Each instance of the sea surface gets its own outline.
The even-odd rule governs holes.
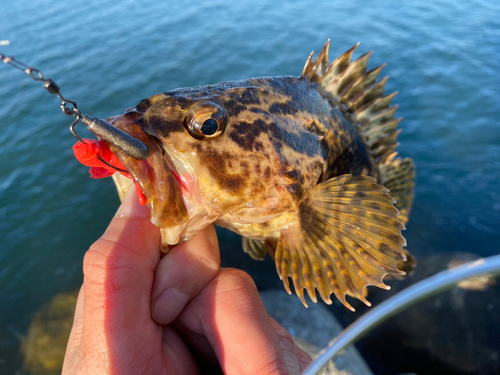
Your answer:
[[[262,76],[299,75],[310,52],[317,51],[330,39],[330,57],[334,58],[360,41],[355,57],[374,49],[369,68],[387,62],[382,74],[390,76],[385,92],[399,91],[394,103],[400,104],[397,115],[402,117],[399,154],[414,159],[417,169],[417,185],[414,206],[405,235],[409,248],[417,257],[449,252],[471,252],[486,256],[498,254],[500,249],[500,2],[491,0],[377,1],[160,1],[80,0],[72,1],[40,0],[0,0],[0,41],[10,41],[9,45],[0,45],[0,51],[37,68],[60,85],[63,96],[76,102],[83,113],[103,118],[120,113],[152,94],[173,89]],[[88,169],[77,162],[71,153],[75,139],[67,129],[73,120],[60,112],[58,99],[25,74],[5,64],[0,64],[0,374],[23,373],[19,344],[34,313],[54,295],[78,288],[82,280],[82,259],[90,244],[101,235],[120,204],[111,179],[95,180],[89,178]],[[91,136],[81,123],[76,129],[85,137]],[[223,233],[224,238],[237,243],[234,237]]]

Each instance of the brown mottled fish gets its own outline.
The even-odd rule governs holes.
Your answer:
[[[311,54],[299,78],[289,76],[251,79],[169,91],[145,99],[122,115],[109,118],[109,122],[147,144],[151,152],[148,160],[138,161],[111,147],[143,192],[151,209],[151,221],[161,228],[163,249],[189,239],[209,224],[215,223],[243,236],[243,248],[253,259],[263,259],[268,252],[274,259],[278,274],[290,294],[289,277],[293,283],[296,293],[305,305],[304,288],[315,303],[317,290],[324,301],[329,304],[332,292],[348,309],[354,310],[344,297],[349,295],[369,304],[364,295],[364,288],[369,285],[390,289],[383,282],[384,275],[402,275],[396,264],[407,259],[402,248],[407,244],[401,232],[407,221],[413,198],[414,182],[414,166],[412,160],[399,158],[396,153],[399,119],[393,119],[397,106],[389,107],[396,93],[384,95],[385,78],[377,82],[382,66],[366,71],[371,51],[350,63],[355,46],[328,64],[328,42],[314,62]],[[113,176],[122,198],[129,185],[127,178],[117,173]]]

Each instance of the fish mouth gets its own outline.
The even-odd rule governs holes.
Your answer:
[[[181,194],[181,188],[175,176],[177,175],[169,166],[173,166],[172,162],[168,162],[168,154],[162,152],[161,148],[153,137],[145,133],[140,126],[136,122],[138,115],[128,113],[107,119],[112,125],[126,132],[130,135],[147,145],[150,151],[148,159],[142,160],[138,160],[130,156],[125,154],[112,145],[110,145],[110,149],[118,158],[132,176],[138,189],[139,187],[146,199],[146,204],[151,208],[151,222],[161,229],[168,229],[180,226],[187,221],[188,215],[186,207]],[[169,242],[174,242],[175,238],[170,238]],[[170,246],[176,243],[169,243]]]

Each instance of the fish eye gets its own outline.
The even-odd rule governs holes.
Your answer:
[[[218,121],[212,118],[211,118],[204,121],[200,129],[200,132],[205,135],[209,136],[214,134],[218,131],[219,127],[219,125]]]
[[[199,140],[210,140],[218,138],[224,133],[227,125],[227,119],[228,117],[226,111],[216,103],[207,101],[197,103],[191,108],[186,117],[185,126],[190,135]]]

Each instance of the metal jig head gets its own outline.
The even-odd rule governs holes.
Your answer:
[[[81,121],[97,136],[115,146],[126,154],[138,160],[145,160],[149,155],[149,149],[147,145],[103,120],[95,117],[91,117],[87,115],[82,115],[75,102],[64,98],[60,93],[60,87],[51,79],[46,79],[40,71],[23,63],[11,56],[0,53],[0,60],[26,73],[35,81],[42,81],[45,88],[52,94],[54,94],[61,100],[60,107],[64,114],[77,117],[69,128],[71,132],[80,142],[84,143],[82,139],[75,130],[75,126]],[[112,166],[111,167],[119,170],[119,168]],[[110,165],[99,157],[98,157],[102,161]]]

